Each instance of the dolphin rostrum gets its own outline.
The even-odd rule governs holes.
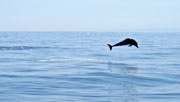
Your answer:
[[[133,45],[137,47],[138,49],[138,43],[133,39],[128,38],[118,43],[113,45],[107,44],[109,47],[111,52],[112,48],[113,47],[126,45],[129,45],[129,47]]]

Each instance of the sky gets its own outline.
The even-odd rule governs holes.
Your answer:
[[[109,32],[134,31],[152,31],[156,32],[157,31],[180,32],[180,0],[0,0],[0,31],[100,31],[104,32],[109,31]]]

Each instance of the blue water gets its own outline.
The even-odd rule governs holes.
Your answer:
[[[122,32],[118,33],[114,32],[70,32],[0,32],[0,102],[179,102],[180,98],[180,41],[179,43],[180,33],[167,33],[163,32],[159,33],[151,32],[142,32],[132,33]],[[110,52],[107,43],[114,44],[129,37],[134,38],[139,44],[139,48],[124,46],[114,48]]]

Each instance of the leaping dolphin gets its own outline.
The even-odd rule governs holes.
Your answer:
[[[113,45],[107,44],[109,47],[111,52],[112,48],[113,47],[126,45],[130,45],[128,46],[131,47],[133,45],[137,47],[138,49],[138,43],[133,39],[128,38],[118,43]]]

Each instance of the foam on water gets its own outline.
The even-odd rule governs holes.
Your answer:
[[[72,61],[79,62],[106,62],[106,61],[94,59],[78,58],[70,58],[72,59],[68,58],[70,59],[66,58],[64,59],[44,59],[38,60],[36,61],[45,62],[68,62]]]
[[[122,61],[112,61],[111,59],[111,61],[99,59],[85,58],[66,58],[62,59],[44,59],[38,60],[36,61],[43,62],[72,62],[70,61],[77,62],[90,62],[103,63],[110,63],[108,62],[115,63],[122,63]]]
[[[0,50],[27,50],[40,49],[46,49],[51,47],[44,47],[30,46],[0,46]]]

